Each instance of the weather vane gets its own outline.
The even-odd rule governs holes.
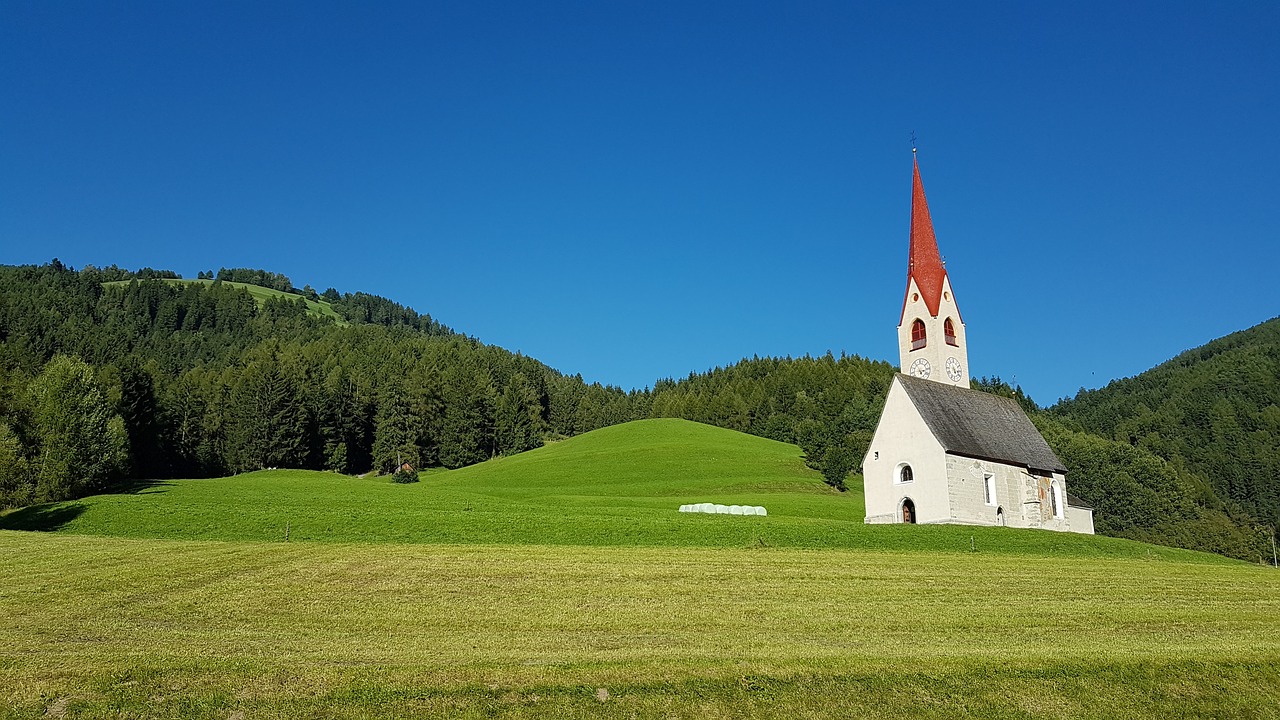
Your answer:
[[[916,135],[913,129],[911,133],[911,141],[912,151],[914,155],[917,151]]]

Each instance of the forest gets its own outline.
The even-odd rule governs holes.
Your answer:
[[[433,318],[377,295],[295,288],[290,278],[268,271],[224,268],[187,283],[170,271],[86,267],[76,271],[55,260],[44,266],[0,266],[0,508],[75,498],[138,479],[217,476],[271,467],[324,469],[350,474],[436,467],[457,468],[614,424],[650,417],[679,417],[796,444],[835,489],[859,469],[895,369],[891,364],[853,356],[749,359],[636,391],[588,383],[529,358],[457,333]],[[1217,380],[1128,380],[1046,410],[998,379],[979,379],[974,387],[1018,399],[1068,466],[1072,493],[1096,508],[1097,532],[1256,560],[1267,554],[1278,510],[1280,412],[1276,403],[1276,321],[1269,333],[1222,339],[1228,346],[1153,369],[1157,377],[1220,373]],[[234,281],[269,287],[288,294],[258,302]],[[309,313],[304,298],[327,301],[345,322]],[[1213,359],[1240,355],[1250,373],[1216,369]],[[1181,422],[1193,414],[1202,424]]]

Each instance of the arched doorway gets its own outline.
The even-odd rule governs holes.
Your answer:
[[[997,508],[996,516],[997,520],[997,525],[1002,526],[1006,526],[1006,520],[1002,506]]]
[[[916,524],[916,511],[914,503],[910,498],[903,498],[901,510],[901,518],[903,523],[910,524]]]

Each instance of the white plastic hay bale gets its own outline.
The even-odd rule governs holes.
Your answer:
[[[745,516],[767,516],[767,510],[761,506],[739,505],[726,505],[708,502],[698,503],[681,505],[678,511],[690,513],[725,514]]]

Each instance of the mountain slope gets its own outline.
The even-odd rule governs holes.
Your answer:
[[[1050,409],[1051,414],[1089,432],[1144,448],[1209,480],[1217,494],[1273,524],[1280,523],[1280,317],[1184,353],[1142,374],[1113,382],[1098,390],[1084,391]]]

